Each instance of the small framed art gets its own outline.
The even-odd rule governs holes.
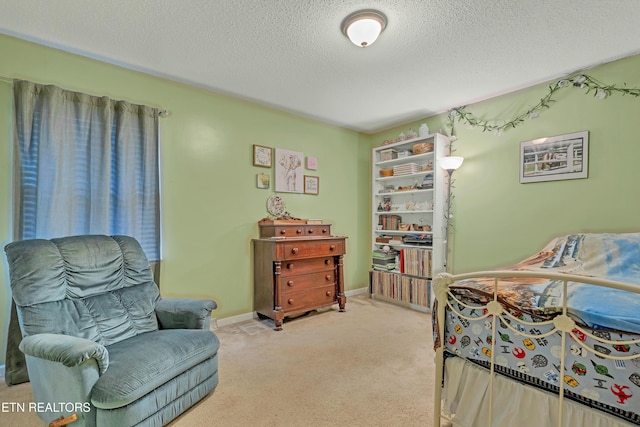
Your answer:
[[[270,168],[272,165],[272,148],[263,146],[255,144],[253,146],[253,165],[255,166],[266,167]]]
[[[305,175],[304,178],[304,193],[306,194],[310,194],[315,195],[319,194],[319,177],[315,176],[311,176]]]
[[[257,174],[257,187],[261,189],[266,189],[270,188],[270,176],[267,174],[259,173],[261,174]]]
[[[307,169],[310,170],[317,170],[318,166],[318,161],[316,157],[307,157]]]

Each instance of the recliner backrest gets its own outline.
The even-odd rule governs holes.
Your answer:
[[[131,237],[123,236],[86,235],[60,238],[48,240],[40,239],[18,241],[8,244],[5,248],[9,265],[12,291],[18,310],[23,336],[41,333],[57,333],[85,338],[106,346],[141,333],[157,330],[158,325],[154,310],[160,296],[145,254],[138,242]]]

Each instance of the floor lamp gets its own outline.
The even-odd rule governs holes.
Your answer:
[[[444,249],[444,263],[445,271],[449,272],[448,258],[449,256],[449,242],[451,210],[451,203],[452,199],[451,195],[452,173],[462,165],[464,158],[459,156],[446,156],[441,158],[440,162],[440,166],[448,173],[447,194],[446,223],[445,248]]]

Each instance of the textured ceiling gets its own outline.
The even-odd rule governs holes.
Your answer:
[[[636,0],[388,0],[384,1],[316,0],[3,0],[0,12],[0,33],[6,34],[255,102],[340,126],[369,133],[559,77],[568,73],[640,52],[640,2]],[[340,23],[352,11],[374,7],[388,16],[388,26],[376,43],[365,49],[354,46],[341,34]]]

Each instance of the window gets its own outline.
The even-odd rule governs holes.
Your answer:
[[[130,235],[140,242],[150,261],[160,260],[158,124],[158,111],[153,108],[65,90],[55,86],[16,81],[14,87],[16,139],[16,235],[17,239],[50,238],[81,234]]]

